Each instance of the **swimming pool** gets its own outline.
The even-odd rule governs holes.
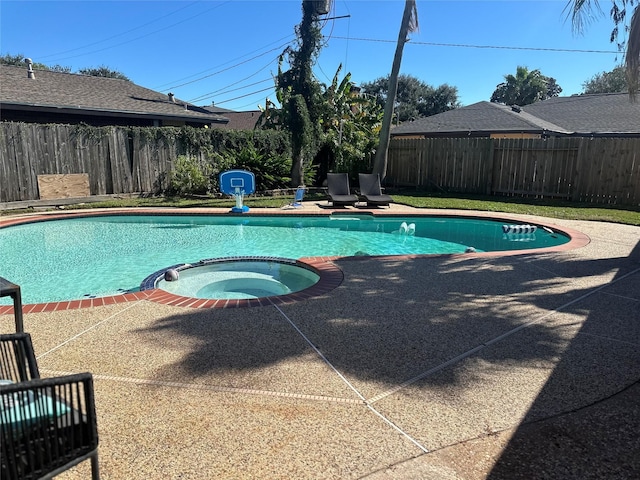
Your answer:
[[[569,241],[569,237],[559,232],[548,231],[539,226],[518,232],[505,229],[514,222],[447,216],[376,216],[364,214],[295,216],[141,215],[94,215],[20,224],[0,229],[0,275],[21,286],[24,303],[41,303],[106,296],[139,290],[141,281],[151,273],[175,264],[189,263],[211,258],[257,256],[290,258],[377,255],[443,254],[462,253],[471,248],[479,252],[542,248],[560,245]],[[8,304],[10,299],[0,299],[1,304]]]

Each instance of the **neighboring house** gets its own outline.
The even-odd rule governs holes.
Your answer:
[[[259,110],[246,111],[238,112],[214,106],[201,107],[214,114],[223,116],[229,120],[229,123],[214,125],[218,128],[240,130],[253,130],[262,112]]]
[[[602,137],[640,137],[640,101],[631,102],[627,93],[576,95],[568,97],[556,97],[521,107],[512,107],[485,101],[410,122],[406,122],[394,128],[391,132],[393,138],[451,137],[531,138],[544,138],[553,136]]]
[[[137,85],[125,80],[43,70],[30,71],[27,67],[0,65],[0,120],[17,122],[74,124],[83,123],[96,126],[112,125],[123,126],[179,126],[208,127],[227,123],[228,119],[199,107],[177,99],[171,94],[166,95]]]

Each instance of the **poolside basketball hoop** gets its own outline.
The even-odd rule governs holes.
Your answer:
[[[230,170],[221,173],[219,177],[220,181],[220,189],[223,194],[234,196],[236,200],[236,205],[231,210],[232,213],[244,213],[249,211],[249,207],[243,205],[243,199],[244,195],[248,195],[255,192],[255,177],[252,172],[241,170]]]

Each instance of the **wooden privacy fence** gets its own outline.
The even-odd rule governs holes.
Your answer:
[[[387,184],[391,186],[477,194],[516,195],[567,199],[584,202],[629,205],[640,205],[640,138],[560,138],[538,139],[434,138],[430,139],[393,139],[390,145]],[[169,174],[178,156],[185,153],[185,148],[169,138],[151,138],[137,130],[116,127],[86,130],[68,125],[48,125],[2,122],[0,126],[0,203],[40,199],[38,177],[49,176],[87,174],[90,195],[142,193],[157,193],[166,190]]]
[[[583,202],[628,205],[640,205],[640,138],[572,138],[525,139],[453,138],[393,139],[390,144],[388,159],[387,185],[450,192],[493,195],[528,196],[543,198],[558,198]]]
[[[39,199],[38,178],[47,175],[88,174],[90,195],[121,194],[144,192],[151,193],[159,192],[166,188],[167,176],[180,152],[176,143],[163,139],[143,138],[141,133],[123,128],[88,129],[84,132],[76,126],[64,125],[48,125],[2,122],[0,126],[0,202],[7,202]]]

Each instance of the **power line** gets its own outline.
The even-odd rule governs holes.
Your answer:
[[[269,78],[249,84],[244,86],[226,90],[223,88],[211,93],[205,94],[190,100],[188,100],[189,103],[193,103],[207,99],[213,97],[217,95],[224,95],[236,91],[248,88],[249,87],[257,85],[264,83],[268,81],[273,82],[273,78]]]
[[[126,41],[89,52],[82,53],[58,59],[57,61],[65,60],[84,56],[97,53],[127,44],[147,37],[176,26],[198,17],[205,13],[218,8],[227,3],[230,3],[231,0],[227,0],[229,1],[222,3],[190,17],[162,28]],[[153,22],[150,22],[144,25],[147,25]],[[87,47],[79,47],[81,49]],[[137,29],[133,29],[132,31]]]
[[[174,15],[180,11],[190,7],[201,0],[196,1],[191,3],[171,12],[132,29],[120,33],[95,42],[82,46],[53,54],[43,56],[38,59],[41,60],[70,53],[97,45],[122,36],[141,29],[164,18]],[[89,52],[81,55],[96,53],[94,52]],[[66,57],[69,58],[76,58],[74,57]]]
[[[572,53],[588,53],[611,54],[620,54],[620,51],[593,50],[579,49],[566,49],[554,48],[532,47],[501,46],[489,45],[457,44],[427,42],[409,41],[408,44],[432,46],[463,48],[490,49],[518,50],[535,51],[546,51]],[[372,42],[385,43],[397,43],[397,40],[392,40],[348,37],[332,36],[335,39]]]
[[[274,62],[271,59],[268,63],[258,70],[251,74],[239,80],[235,81],[231,84],[223,87],[211,92],[205,93],[193,99],[189,100],[189,102],[193,102],[205,99],[210,97],[221,92],[226,93],[228,92],[222,92],[226,89],[239,84],[253,77],[268,67]],[[236,89],[245,88],[248,86],[255,85],[255,84],[248,85],[244,87],[240,87]],[[263,80],[256,83],[261,83],[268,80]]]
[[[159,91],[165,91],[176,87],[169,87],[165,89],[161,90],[163,86],[164,87],[173,83],[180,82],[201,75],[214,69],[214,68],[218,68],[228,64],[239,60],[247,56],[259,51],[276,43],[282,42],[283,40],[287,40],[287,43],[281,44],[277,47],[273,49],[268,52],[264,52],[264,54],[268,53],[279,48],[289,45],[291,39],[294,35],[289,34],[250,52],[230,60],[215,67],[210,68],[172,81],[157,86],[152,89]],[[206,77],[199,77],[202,78],[208,78]],[[241,63],[235,65],[241,65]]]
[[[220,102],[216,102],[215,105],[218,105],[222,103],[225,103],[243,98],[245,98],[256,94],[259,93],[267,91],[271,91],[275,90],[275,87],[270,87],[268,88],[262,89],[254,92],[225,100],[224,100]]]
[[[288,45],[288,43],[279,46],[255,56],[243,61],[228,67],[198,78],[191,81],[170,87],[160,91],[164,91],[174,89],[197,82],[205,79],[219,74],[247,63],[251,61],[261,57],[269,53],[282,48],[283,46]]]
[[[456,44],[429,42],[423,42],[411,41],[410,43],[417,45],[434,46],[460,48],[493,49],[514,50],[537,51],[544,51],[570,53],[587,53],[610,54],[618,54],[621,52],[615,51],[579,49],[565,49],[555,48],[533,47],[500,46],[490,45]],[[331,36],[334,39],[361,41],[384,43],[396,43],[398,40],[389,40],[351,37]],[[227,102],[265,91],[261,90],[253,93],[216,103],[222,103]],[[321,69],[322,73],[328,78],[327,74]]]
[[[256,107],[257,105],[258,109],[260,109],[260,105],[259,102],[256,102],[252,101],[242,106],[236,106],[235,109],[239,111],[242,111],[248,107]]]

